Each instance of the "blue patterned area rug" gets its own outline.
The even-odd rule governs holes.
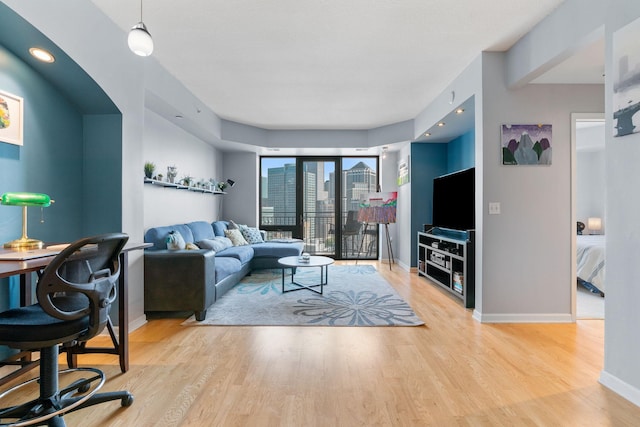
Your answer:
[[[324,286],[323,296],[305,289],[293,292],[282,293],[282,270],[264,270],[254,271],[209,308],[205,320],[201,322],[195,321],[193,316],[182,324],[188,326],[204,325],[272,326],[417,326],[425,324],[372,265],[330,265],[328,271],[328,284]],[[319,283],[320,275],[320,268],[299,268],[295,276],[296,281],[305,284]],[[290,289],[290,270],[286,270],[285,289]]]

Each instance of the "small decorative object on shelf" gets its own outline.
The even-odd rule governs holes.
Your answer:
[[[144,173],[146,178],[152,178],[155,170],[155,164],[152,162],[145,162],[144,167]]]
[[[232,179],[228,179],[225,181],[221,181],[217,183],[218,188],[220,191],[224,191],[227,187],[232,187],[235,185],[235,181],[232,180]]]
[[[160,174],[153,178],[144,178],[144,183],[159,186],[166,188],[171,188],[181,190],[187,190],[200,193],[206,193],[216,195],[223,195],[224,193],[216,188],[210,188],[210,183],[198,183],[196,184],[191,177],[186,177],[176,182],[171,182],[162,180],[162,175]]]
[[[174,164],[174,166],[168,166],[167,169],[167,178],[169,183],[174,183],[175,179],[177,175],[177,168]]]

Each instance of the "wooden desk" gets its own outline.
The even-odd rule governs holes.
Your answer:
[[[118,287],[118,335],[116,336],[111,319],[108,320],[107,329],[113,343],[113,347],[87,347],[85,343],[64,349],[67,353],[67,361],[70,367],[77,367],[77,354],[98,353],[115,354],[119,356],[120,367],[123,373],[129,369],[128,322],[128,253],[133,250],[139,250],[153,245],[149,243],[143,243],[127,242],[120,255],[120,273]],[[20,275],[20,305],[25,306],[33,303],[32,286],[32,273],[41,271],[54,259],[55,255],[21,261],[12,261],[0,260],[0,278],[3,278]],[[1,378],[0,385],[4,384],[27,370],[31,369],[37,365],[39,361],[32,361],[30,353],[22,352],[7,360],[22,360],[18,363],[23,367]],[[0,249],[0,253],[7,250]]]

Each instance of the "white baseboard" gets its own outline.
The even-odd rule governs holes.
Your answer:
[[[396,265],[397,265],[401,268],[406,271],[411,272],[411,267],[408,265],[402,262],[397,259],[396,260]]]
[[[567,314],[559,313],[555,314],[539,313],[526,313],[522,314],[518,313],[506,314],[486,314],[474,310],[473,315],[474,319],[482,323],[572,323],[572,318],[571,314]]]
[[[129,333],[130,333],[147,323],[146,315],[143,314],[143,315],[130,322],[129,323]],[[114,325],[114,332],[118,337],[119,331],[119,327],[116,325]],[[106,327],[100,334],[101,335],[110,335]]]
[[[636,388],[614,376],[604,370],[600,374],[599,382],[604,386],[608,388],[634,404],[640,407],[640,389]]]
[[[134,331],[142,326],[147,323],[146,315],[142,314],[141,316],[129,322],[129,332],[133,332]]]

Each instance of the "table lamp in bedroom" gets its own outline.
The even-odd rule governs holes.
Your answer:
[[[588,227],[591,235],[592,234],[599,234],[599,233],[602,228],[602,219],[598,217],[589,217],[587,223],[588,221]]]
[[[27,206],[49,207],[53,202],[48,195],[40,193],[14,192],[8,192],[1,195],[0,204],[8,206],[21,206],[23,209],[22,237],[18,239],[5,243],[4,247],[9,249],[20,250],[39,249],[43,247],[43,242],[39,240],[29,238],[27,235]]]

